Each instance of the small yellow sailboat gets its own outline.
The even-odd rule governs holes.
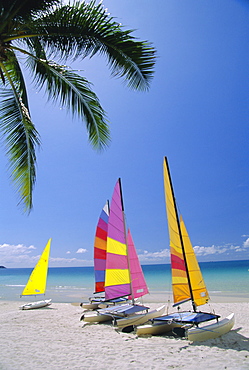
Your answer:
[[[47,277],[49,257],[50,253],[51,238],[50,238],[40,257],[40,258],[32,272],[24,289],[21,296],[36,296],[41,294],[45,294],[46,288]],[[47,306],[51,304],[51,299],[46,300],[42,300],[25,304],[19,307],[23,310],[39,308]]]

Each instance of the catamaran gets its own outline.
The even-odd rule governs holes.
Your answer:
[[[84,309],[89,310],[94,310],[101,307],[106,307],[127,301],[129,298],[120,298],[111,300],[107,300],[104,294],[105,292],[105,281],[106,259],[107,238],[107,234],[109,215],[109,201],[107,201],[100,214],[96,229],[95,235],[94,246],[94,265],[95,285],[95,289],[94,296],[89,297],[89,302],[83,302],[79,305]]]
[[[107,230],[106,247],[105,278],[103,286],[105,293],[105,300],[110,301],[120,299],[127,297],[132,301],[130,302],[105,308],[92,312],[85,312],[80,319],[89,322],[101,322],[109,320],[114,320],[117,326],[122,327],[131,325],[128,319],[137,319],[138,324],[146,321],[150,318],[160,314],[164,311],[165,305],[160,311],[154,310],[149,312],[149,307],[137,304],[134,301],[148,293],[148,289],[144,277],[141,266],[138,259],[130,231],[126,232],[124,209],[121,185],[121,179],[118,179],[114,189],[110,207],[110,211]],[[120,324],[119,319],[125,319]]]
[[[47,278],[48,266],[50,251],[51,239],[49,239],[47,244],[43,251],[43,252],[40,258],[32,272],[24,289],[21,296],[35,296],[45,294]],[[20,309],[25,310],[30,309],[41,308],[47,306],[51,304],[51,299],[36,301],[24,304],[25,305],[20,306]]]
[[[193,248],[185,225],[182,217],[178,215],[174,193],[167,159],[165,156],[164,163],[164,184],[168,224],[170,243],[172,282],[173,297],[174,303],[173,307],[178,306],[188,301],[192,302],[192,311],[179,311],[168,315],[164,315],[156,318],[148,324],[139,326],[135,329],[138,336],[147,334],[156,335],[172,331],[177,335],[183,336],[192,341],[201,341],[217,337],[230,331],[234,324],[234,313],[220,321],[220,316],[212,313],[197,311],[198,306],[206,304],[209,300],[209,295]],[[215,320],[215,324],[206,325],[202,326],[202,324],[211,320]]]
[[[98,294],[97,296],[89,297],[89,302],[83,302],[79,305],[85,309],[91,309],[93,310],[98,308],[100,303],[105,300],[105,297],[99,295],[104,292],[104,279],[106,264],[106,249],[107,231],[109,215],[109,202],[107,201],[100,214],[96,228],[94,244],[94,263],[95,285],[95,290],[94,294]]]

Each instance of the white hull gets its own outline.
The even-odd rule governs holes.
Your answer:
[[[163,315],[163,314],[165,310],[166,306],[162,306],[157,309],[141,314],[137,314],[123,318],[115,320],[115,326],[117,326],[119,330],[128,326],[135,326],[140,325],[146,322],[150,319]]]
[[[138,305],[134,305],[127,303],[123,303],[125,304],[111,306],[104,309],[99,310],[95,311],[89,311],[82,315],[81,320],[88,322],[96,322],[96,323],[100,322],[123,319],[128,319],[137,315],[136,318],[138,315],[142,316],[148,313],[148,307]],[[138,312],[146,311],[146,313],[140,314],[135,314],[136,310]],[[129,326],[133,324],[127,324],[127,320],[125,326]],[[156,309],[153,313],[155,314]],[[145,320],[148,321],[148,319]]]
[[[31,302],[23,305],[19,307],[21,308],[19,309],[26,310],[31,309],[35,309],[45,307],[51,305],[51,299],[47,300],[43,300],[35,302]]]
[[[193,327],[189,329],[186,329],[186,339],[193,341],[204,341],[210,339],[216,338],[224,334],[225,334],[231,330],[234,324],[235,319],[233,313],[225,318],[215,323],[200,327]],[[147,335],[157,335],[164,334],[171,331],[175,328],[184,328],[185,325],[172,322],[155,322],[151,324],[143,325],[136,327],[136,333],[138,336]]]
[[[187,330],[187,339],[191,341],[204,341],[210,339],[216,338],[230,331],[234,325],[235,320],[234,313],[232,313],[227,317],[213,324],[212,324],[197,328],[192,328]]]
[[[90,303],[81,303],[80,305],[83,309],[88,310],[95,310],[95,309],[99,308],[99,304],[97,303],[92,303],[88,302]]]
[[[107,321],[111,321],[112,319],[113,318],[109,315],[100,314],[97,312],[88,312],[84,314],[83,314],[81,318],[81,320],[85,321],[86,322],[93,322],[98,323]]]
[[[156,322],[152,324],[143,325],[136,327],[136,333],[138,336],[147,335],[158,335],[166,333],[170,331],[172,331],[173,328],[178,327],[182,327],[182,324],[180,324],[169,322]]]

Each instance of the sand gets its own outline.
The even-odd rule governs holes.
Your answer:
[[[249,302],[231,303],[213,303],[216,313],[224,315],[235,312],[235,326],[230,332],[219,338],[200,343],[192,343],[183,339],[170,338],[165,336],[153,337],[138,337],[131,333],[119,333],[115,331],[111,324],[84,324],[79,320],[83,311],[81,307],[66,303],[54,303],[50,306],[42,309],[23,311],[19,309],[20,302],[8,301],[0,301],[0,316],[1,330],[0,349],[0,370],[30,369],[34,370],[45,369],[112,369],[199,369],[249,369]]]

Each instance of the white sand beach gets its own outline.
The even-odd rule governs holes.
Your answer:
[[[165,336],[151,337],[138,337],[131,333],[119,333],[115,331],[111,324],[84,324],[80,320],[83,308],[67,303],[54,303],[50,306],[42,309],[23,311],[19,309],[20,302],[10,301],[0,301],[1,340],[0,369],[4,370],[23,369],[27,370],[40,369],[109,369],[169,369],[173,368],[186,369],[249,369],[249,302],[231,303],[213,303],[212,306],[219,315],[225,316],[232,312],[235,312],[235,325],[232,331],[222,337],[204,342],[192,343],[183,339],[170,338]],[[150,304],[151,307],[157,307],[159,304]]]

